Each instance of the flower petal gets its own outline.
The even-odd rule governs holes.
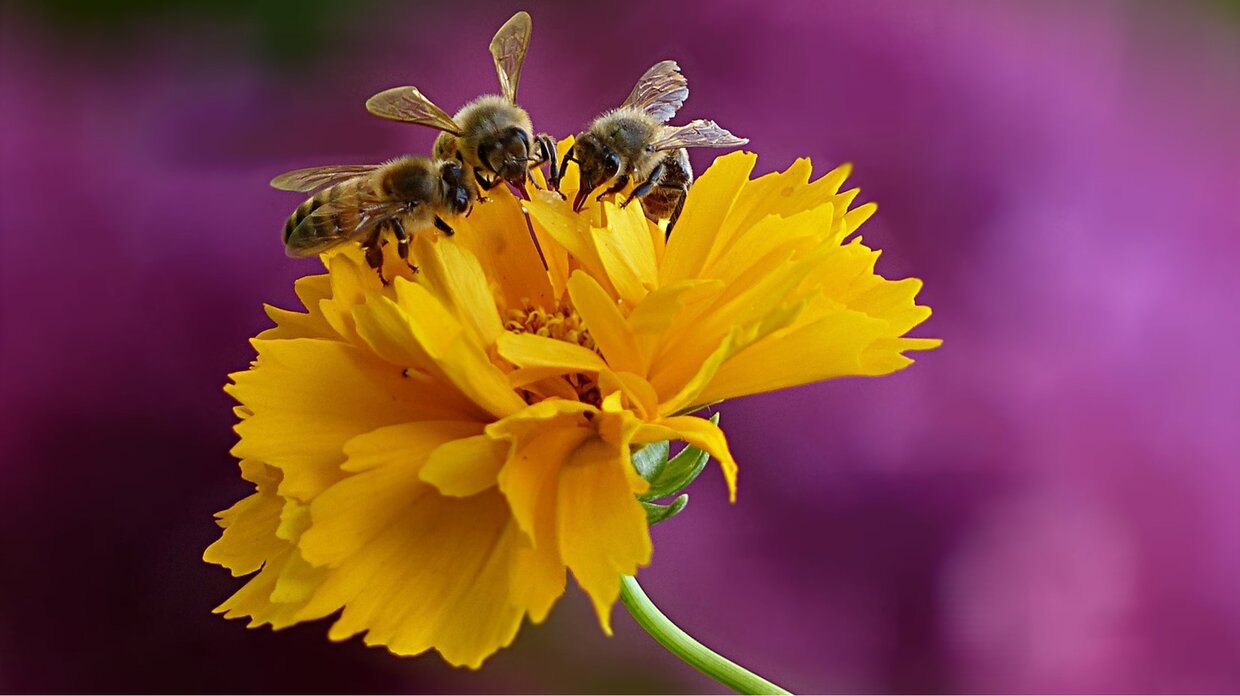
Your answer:
[[[507,443],[482,435],[456,440],[444,444],[434,450],[420,474],[422,480],[433,485],[444,495],[461,497],[475,495],[496,484],[498,474],[505,461],[508,448]]]
[[[590,228],[590,237],[597,255],[620,299],[635,306],[652,289],[658,285],[658,269],[650,228],[653,224],[645,217],[641,205],[635,203],[621,210],[615,203],[603,202],[603,208],[608,224],[605,228],[594,227]]]
[[[312,525],[300,538],[301,551],[308,561],[316,565],[335,565],[347,558],[403,514],[427,488],[420,478],[420,471],[433,452],[444,444],[479,434],[483,427],[478,423],[426,421],[400,424],[375,430],[351,439],[344,448],[349,458],[345,468],[357,473],[342,480],[319,495],[310,505]]]
[[[325,319],[319,307],[322,301],[330,297],[331,290],[330,279],[326,273],[299,278],[294,282],[294,290],[302,304],[309,312],[304,313],[280,309],[269,305],[264,305],[264,310],[276,326],[259,334],[258,338],[269,340],[296,338],[333,338],[337,336]]]
[[[712,455],[720,464],[729,492],[729,502],[735,502],[737,486],[736,482],[738,467],[730,452],[724,433],[716,424],[707,419],[691,416],[676,416],[661,419],[654,423],[641,425],[634,438],[635,442],[641,443],[675,439],[684,441]]]
[[[600,393],[607,394],[618,392],[623,394],[629,406],[635,410],[638,416],[644,419],[654,419],[658,417],[658,395],[652,386],[643,378],[638,375],[627,372],[614,372],[610,370],[600,371],[599,382]]]
[[[554,194],[544,193],[525,203],[530,215],[530,219],[540,239],[547,238],[556,246],[565,250],[571,258],[569,266],[573,260],[599,282],[605,285],[609,293],[616,293],[593,241],[593,232],[585,214],[573,213],[571,205]]]
[[[463,393],[493,416],[502,417],[519,410],[526,405],[509,385],[505,376],[490,360],[480,347],[467,338],[460,326],[427,289],[419,285],[398,280],[395,284],[397,297],[414,338],[428,355],[435,361],[445,377]]]
[[[403,378],[401,369],[376,360],[366,351],[344,343],[311,339],[264,341],[252,341],[259,354],[254,369],[231,375],[234,383],[225,389],[253,413],[234,427],[241,439],[233,449],[234,456],[265,461],[283,472],[279,492],[306,502],[340,478],[346,440],[389,424],[426,419],[450,419],[460,415],[450,403],[436,402],[420,383]]]
[[[529,333],[518,334],[507,332],[498,338],[497,347],[500,355],[521,368],[552,368],[554,371],[547,374],[557,374],[587,372],[595,373],[606,368],[606,363],[594,352],[582,346],[564,341]]]
[[[351,308],[366,301],[369,295],[379,290],[381,284],[376,273],[352,253],[342,252],[332,255],[328,261],[330,287],[331,291],[330,296],[319,301],[319,309],[324,319],[340,337],[350,340],[355,337]]]
[[[451,240],[431,241],[430,235],[422,235],[415,241],[421,266],[420,280],[437,298],[442,305],[465,327],[478,346],[484,349],[489,348],[503,331],[503,327],[492,290],[477,258]]]
[[[218,524],[225,529],[220,538],[205,550],[202,560],[227,567],[235,577],[247,575],[260,569],[265,561],[283,551],[288,545],[274,534],[280,522],[283,501],[275,492],[280,479],[280,472],[261,463],[248,460],[242,462],[243,469],[247,469],[248,478],[257,478],[257,491],[217,514]]]
[[[640,348],[611,296],[590,276],[582,272],[575,272],[568,282],[568,288],[573,304],[608,363],[614,370],[643,373]]]
[[[558,473],[567,456],[593,434],[583,414],[596,411],[593,407],[574,401],[553,399],[540,402],[515,415],[487,426],[486,435],[510,442],[508,458],[498,477],[499,487],[506,497],[513,514],[521,529],[537,547],[554,546],[556,542],[555,516]]]
[[[558,509],[557,524],[561,557],[592,601],[603,630],[610,636],[610,611],[620,593],[620,575],[633,575],[639,566],[648,565],[652,552],[645,512],[634,496],[625,468],[632,468],[626,447],[623,452],[600,439],[590,439],[572,453],[560,473],[558,488]]]
[[[286,628],[301,620],[298,616],[305,604],[296,602],[290,603],[273,602],[271,598],[277,583],[291,559],[296,558],[296,550],[291,543],[282,542],[283,547],[278,553],[267,560],[260,572],[214,610],[228,619],[250,617],[249,628],[270,624],[274,629]]]
[[[844,376],[866,374],[861,359],[867,348],[888,331],[888,323],[851,310],[838,310],[812,323],[758,342],[736,354],[723,364],[699,396],[699,402],[706,403]],[[806,360],[805,355],[813,355],[816,359]]]
[[[301,614],[302,619],[325,615],[341,606],[345,607],[328,636],[340,641],[365,630],[367,645],[383,645],[398,655],[413,655],[435,648],[449,663],[477,668],[488,655],[511,642],[526,612],[540,619],[563,588],[562,565],[557,578],[554,564],[532,557],[529,545],[510,518],[503,498],[496,490],[463,499],[438,496],[429,485],[424,483],[417,502],[331,573]]]
[[[748,177],[756,163],[756,155],[738,151],[721,156],[696,180],[688,195],[674,234],[668,240],[660,275],[660,286],[699,276],[706,263],[717,240],[718,231],[729,214],[738,195],[748,182]]]
[[[487,194],[489,201],[485,204],[476,205],[468,217],[457,219],[457,233],[451,240],[441,239],[436,246],[454,246],[466,250],[476,258],[496,297],[502,301],[502,307],[519,307],[525,299],[543,306],[553,306],[556,295],[530,232],[529,223],[522,210],[521,202],[502,186]]]

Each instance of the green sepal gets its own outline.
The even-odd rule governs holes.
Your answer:
[[[662,441],[648,444],[633,454],[632,459],[634,465],[640,476],[647,481],[652,481],[658,478],[668,463],[669,447],[669,441]]]
[[[677,495],[692,483],[703,471],[710,458],[708,453],[691,445],[685,447],[682,451],[661,466],[655,467],[656,471],[653,477],[642,476],[650,483],[650,489],[639,498],[644,501],[650,501]],[[715,412],[710,419],[713,424],[718,425],[719,413]]]
[[[688,498],[688,494],[681,494],[670,503],[666,504],[661,504],[644,501],[640,502],[645,510],[649,527],[673,517],[681,512],[687,504]]]

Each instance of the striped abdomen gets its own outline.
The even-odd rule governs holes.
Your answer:
[[[319,253],[341,242],[352,238],[361,221],[359,208],[362,190],[370,187],[370,178],[360,178],[344,182],[318,192],[301,204],[286,221],[283,232],[283,241],[290,256],[307,256]],[[314,215],[323,206],[330,206],[330,211]]]

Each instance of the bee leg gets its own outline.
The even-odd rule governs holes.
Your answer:
[[[365,260],[368,266],[377,273],[380,280],[385,286],[390,282],[383,276],[383,253],[380,241],[381,233],[383,226],[379,225],[363,245]]]
[[[612,186],[598,195],[595,200],[600,202],[604,197],[618,193],[628,186],[630,180],[627,174],[623,175],[620,175]]]
[[[501,180],[498,177],[494,179],[487,179],[475,168],[474,173],[475,179],[479,187],[484,190],[489,191],[495,188]]]
[[[399,258],[406,263],[413,272],[418,272],[418,268],[409,261],[410,243],[410,238],[401,221],[395,219],[390,222],[397,242],[397,250]]]
[[[559,186],[561,179],[567,172],[568,163],[571,161],[572,150],[571,148],[565,152],[557,172],[553,164],[552,171],[552,176],[550,180],[551,189],[559,193]]]
[[[489,197],[483,195],[483,190],[490,190],[485,179],[480,174],[477,169],[472,169],[473,174],[476,184],[475,196],[477,201],[485,203],[489,201]]]
[[[538,148],[538,156],[530,162],[535,168],[545,163],[549,164],[549,182],[558,182],[559,177],[556,163],[554,143],[550,136],[546,134],[540,134],[536,137],[536,141]]]
[[[456,233],[450,225],[437,215],[434,219],[434,223],[435,227],[448,236],[452,236]]]
[[[632,191],[630,195],[618,206],[622,209],[626,207],[634,200],[645,196],[651,192],[661,179],[664,172],[664,166],[661,161],[652,171],[648,179]]]

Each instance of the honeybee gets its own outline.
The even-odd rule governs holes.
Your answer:
[[[599,188],[611,184],[596,199],[620,192],[631,183],[636,186],[619,207],[625,207],[635,199],[640,199],[647,218],[653,221],[668,219],[668,234],[680,216],[693,175],[685,147],[732,147],[746,144],[749,140],[736,137],[710,120],[695,120],[681,126],[665,125],[688,97],[687,81],[673,60],[656,63],[642,76],[621,106],[596,118],[585,131],[579,134],[571,150],[566,152],[558,172],[562,174],[569,161],[577,162],[582,181],[572,207],[579,212],[590,194]]]
[[[455,232],[443,218],[467,213],[477,194],[457,160],[432,160],[424,157],[406,156],[383,164],[322,166],[292,171],[273,178],[270,185],[280,190],[314,192],[287,220],[283,233],[286,252],[290,257],[304,257],[317,254],[348,241],[358,241],[365,252],[366,263],[386,282],[382,274],[383,257],[381,238],[384,229],[390,229],[396,238],[398,256],[408,263],[410,233],[433,226],[450,236]]]
[[[499,29],[489,45],[499,79],[502,95],[483,95],[465,105],[454,116],[450,116],[413,86],[391,88],[371,97],[365,105],[371,113],[384,119],[421,124],[442,131],[434,144],[434,157],[438,159],[457,159],[467,168],[478,186],[485,192],[505,180],[524,193],[528,169],[549,162],[554,171],[555,143],[546,133],[534,136],[530,115],[515,102],[522,67],[530,40],[532,25],[528,12],[518,12]]]

